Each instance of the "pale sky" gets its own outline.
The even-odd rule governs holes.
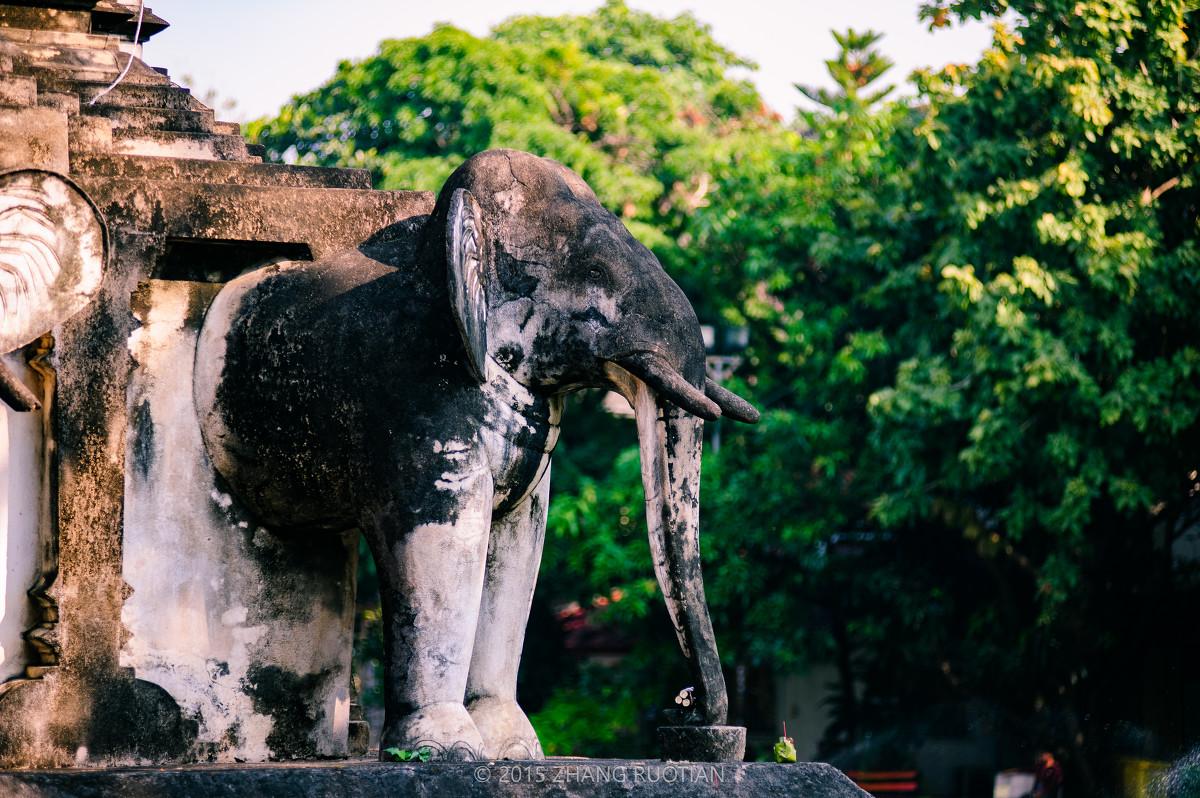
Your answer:
[[[601,0],[445,0],[418,2],[402,0],[147,0],[149,6],[173,26],[147,44],[145,56],[149,64],[167,68],[176,80],[189,75],[198,93],[214,89],[222,99],[237,100],[237,110],[221,114],[226,118],[242,120],[273,113],[292,96],[317,87],[331,77],[339,60],[363,58],[373,53],[381,39],[420,36],[430,31],[435,22],[449,22],[478,36],[511,15],[586,13],[600,6]],[[630,0],[630,7],[669,17],[688,10],[712,27],[716,39],[730,49],[757,62],[761,68],[751,76],[770,105],[786,115],[805,101],[791,84],[828,84],[823,62],[837,51],[829,30],[873,28],[886,34],[880,47],[897,65],[887,77],[899,84],[914,68],[975,61],[991,39],[989,27],[978,23],[929,33],[917,17],[919,0]]]

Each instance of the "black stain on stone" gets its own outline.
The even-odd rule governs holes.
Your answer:
[[[132,448],[133,452],[134,466],[139,477],[143,480],[148,481],[154,464],[155,446],[155,433],[150,403],[148,399],[143,399],[134,407],[131,420],[133,439]]]
[[[275,665],[254,664],[242,682],[242,691],[251,698],[256,713],[272,717],[273,725],[266,741],[274,759],[311,759],[319,756],[313,736],[326,716],[319,702],[323,685],[332,675],[326,671],[313,674],[298,674]]]
[[[234,721],[226,730],[222,737],[222,742],[224,749],[229,750],[239,748],[243,743],[241,725],[240,721]]]
[[[588,307],[584,311],[573,314],[572,319],[577,322],[583,324],[593,324],[602,329],[607,329],[611,326],[611,322],[607,318],[598,308],[592,307]]]
[[[524,358],[524,353],[520,347],[513,345],[505,345],[498,349],[495,356],[496,361],[505,369],[512,372],[519,368]]]
[[[531,266],[537,266],[528,262],[516,259],[501,247],[497,246],[495,250],[495,266],[498,278],[503,290],[511,294],[528,297],[532,297],[536,291],[539,284],[538,278],[531,273]]]
[[[96,760],[111,756],[133,756],[151,761],[176,760],[185,757],[192,748],[198,733],[197,719],[184,717],[174,699],[160,686],[145,681],[118,677],[92,682],[95,703],[91,709],[86,737],[90,756]]]

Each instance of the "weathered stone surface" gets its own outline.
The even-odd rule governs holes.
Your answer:
[[[235,161],[247,159],[248,154],[245,142],[240,136],[228,136],[211,133],[196,133],[173,130],[161,130],[120,128],[113,131],[113,151],[122,154],[132,154],[159,157]]]
[[[232,505],[205,458],[192,403],[192,369],[179,367],[193,360],[196,334],[217,285],[176,280],[147,280],[140,285],[132,310],[140,325],[129,339],[134,365],[128,392],[130,427],[126,459],[123,576],[133,590],[121,613],[129,638],[122,652],[122,664],[134,667],[139,677],[164,687],[199,724],[197,754],[259,761],[277,757],[327,757],[347,754],[351,647],[344,631],[353,627],[353,586],[357,537],[284,541],[273,535]]]
[[[80,111],[80,100],[77,95],[62,93],[39,91],[37,99],[39,107],[49,108],[69,116],[77,115]]]
[[[313,257],[322,257],[356,245],[376,231],[402,219],[427,214],[432,208],[432,195],[424,192],[396,192],[317,189],[285,192],[271,187],[114,180],[80,175],[79,182],[90,193],[112,225],[153,231],[166,237],[199,240],[238,241],[311,242]]]
[[[90,16],[85,12],[4,4],[0,4],[0,27],[29,28],[37,27],[46,30],[55,30],[87,33],[90,29],[91,25]]]
[[[738,726],[672,726],[658,728],[659,755],[665,760],[707,762],[740,762],[745,758],[746,740],[746,728]]]
[[[29,77],[13,75],[0,76],[0,106],[28,107],[36,104],[37,92],[37,86],[36,81]]]
[[[112,121],[114,130],[169,130],[186,133],[214,133],[216,124],[213,111],[199,111],[134,107],[110,105],[97,105],[86,109],[87,113],[104,117]]]
[[[114,155],[79,154],[72,157],[71,166],[73,172],[91,177],[141,181],[198,183],[285,188],[314,188],[371,190],[370,172],[359,169],[334,169],[274,164],[256,164]],[[426,195],[428,204],[432,208],[432,195]]]
[[[68,161],[68,121],[66,116],[50,109],[34,108],[0,109],[0,172],[21,168],[39,168],[65,173]]]
[[[335,540],[280,552],[256,526],[237,527],[197,443],[186,448],[191,413],[189,335],[193,335],[216,285],[184,282],[194,274],[217,283],[262,260],[326,253],[352,246],[398,220],[428,212],[433,198],[419,193],[371,192],[366,172],[249,164],[235,125],[219,126],[204,106],[160,74],[135,61],[127,81],[96,106],[87,106],[123,64],[112,37],[7,28],[0,32],[1,75],[10,107],[0,108],[0,167],[44,167],[82,179],[109,222],[116,255],[97,302],[57,330],[40,379],[18,363],[14,369],[38,394],[53,397],[55,461],[38,474],[39,430],[51,423],[39,418],[21,436],[11,424],[2,444],[30,451],[7,452],[11,485],[28,475],[57,499],[42,504],[24,532],[31,552],[47,551],[33,578],[13,571],[19,598],[4,615],[3,666],[8,676],[25,675],[0,689],[0,766],[59,766],[327,756],[346,753],[348,694],[354,547]],[[183,143],[225,162],[146,157]],[[187,482],[149,479],[165,468],[201,475]],[[150,621],[164,607],[170,607],[171,624]],[[136,154],[113,155],[115,122],[119,145]],[[151,482],[169,492],[165,499],[147,487]]]
[[[363,763],[206,767],[202,766],[148,770],[0,773],[0,793],[9,798],[211,798],[230,796],[255,796],[261,798],[452,798],[612,798],[636,795],[645,798],[676,798],[681,795],[732,798],[870,798],[837,769],[819,762],[781,765],[763,763],[717,764],[666,763],[650,760],[610,760],[558,759],[542,761],[508,761],[468,764],[434,763],[412,764]]]
[[[205,110],[206,106],[192,96],[189,90],[174,85],[159,74],[154,82],[136,82],[128,77],[117,87],[99,99],[98,104],[189,110]],[[73,91],[89,102],[109,87],[109,81],[72,78],[66,78],[59,74],[43,72],[37,76],[39,87],[59,91]]]

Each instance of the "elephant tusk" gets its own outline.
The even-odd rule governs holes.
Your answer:
[[[629,392],[637,423],[649,542],[655,572],[682,652],[687,660],[696,689],[697,705],[706,723],[720,725],[727,721],[728,697],[704,591],[699,542],[699,493],[703,422],[679,408],[661,403],[649,384],[632,377],[619,385],[623,393]]]
[[[705,395],[719,406],[724,416],[743,423],[757,424],[761,417],[759,411],[746,400],[723,387],[710,378],[705,381]]]
[[[721,416],[721,408],[699,389],[692,385],[680,374],[668,365],[659,357],[649,352],[641,351],[618,359],[614,361],[633,375],[642,380],[659,395],[686,411],[705,420],[714,421]]]
[[[616,363],[607,363],[604,370],[617,391],[627,399],[634,410],[637,425],[648,534],[654,570],[683,653],[688,662],[696,688],[698,706],[707,723],[721,725],[727,721],[728,697],[704,592],[699,545],[699,489],[703,423],[679,409],[661,403],[650,385]]]

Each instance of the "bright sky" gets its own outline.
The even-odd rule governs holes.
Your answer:
[[[317,87],[331,76],[339,60],[370,56],[381,39],[421,36],[437,22],[446,21],[480,36],[505,18],[519,14],[553,15],[591,12],[602,0],[339,0],[147,0],[149,6],[173,26],[146,45],[146,62],[169,69],[173,77],[189,76],[197,91],[216,90],[222,100],[236,100],[238,108],[223,115],[240,121],[274,112],[293,95]],[[690,11],[713,28],[716,39],[734,51],[759,63],[760,70],[752,76],[770,105],[785,114],[804,100],[791,84],[828,84],[822,60],[834,55],[836,48],[829,30],[873,28],[886,34],[880,47],[897,65],[889,77],[898,83],[914,68],[975,60],[991,39],[988,27],[978,24],[929,33],[917,18],[919,0],[629,0],[629,6],[667,17]]]

